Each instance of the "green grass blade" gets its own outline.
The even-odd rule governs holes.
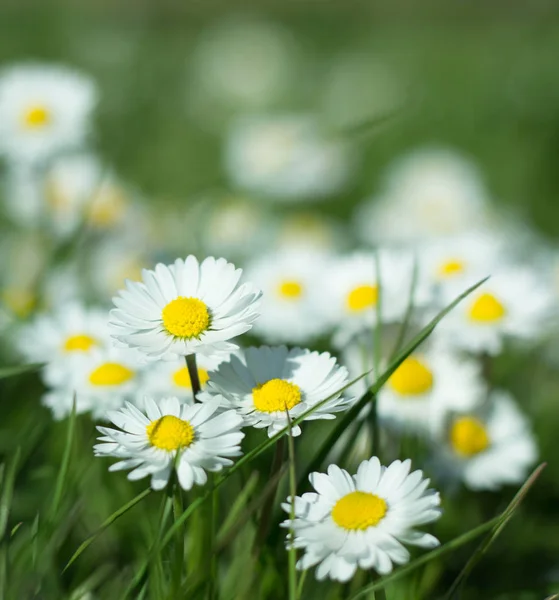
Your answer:
[[[503,514],[503,518],[500,522],[489,534],[482,542],[468,561],[450,588],[445,597],[446,600],[450,600],[452,597],[465,582],[470,573],[499,535],[512,517],[520,504],[547,464],[542,462],[535,470],[517,493]]]
[[[228,535],[229,531],[233,528],[241,517],[241,514],[249,502],[249,500],[256,488],[259,478],[259,474],[257,471],[253,471],[245,485],[241,491],[237,496],[222,525],[221,526],[217,536],[218,540],[217,545],[221,545],[219,540],[225,539]]]
[[[50,510],[50,518],[51,522],[54,522],[59,508],[69,467],[73,444],[76,420],[76,394],[74,393],[71,413],[69,415],[66,439],[62,462],[58,474],[53,499]]]
[[[0,368],[0,379],[10,378],[11,377],[36,371],[45,366],[41,363],[32,363],[32,364],[4,367]]]
[[[151,488],[148,488],[117,510],[106,519],[97,531],[92,534],[81,544],[65,566],[62,572],[64,573],[91,544],[96,538],[100,535],[114,522],[141,501],[152,492]]]
[[[443,555],[460,547],[478,537],[487,531],[491,531],[491,542],[510,519],[516,509],[536,480],[545,466],[543,463],[529,477],[506,508],[501,514],[428,553],[400,568],[396,571],[363,588],[349,599],[356,600],[401,578],[423,565]],[[479,556],[477,550],[473,557]]]
[[[310,473],[317,470],[326,458],[334,444],[366,405],[376,394],[405,359],[430,335],[441,320],[459,303],[489,278],[485,278],[469,288],[461,294],[451,303],[434,317],[409,343],[396,357],[382,375],[376,379],[370,389],[342,418],[337,420],[336,424],[309,465],[299,481],[299,486],[306,482]]]
[[[400,351],[404,343],[409,326],[413,315],[418,276],[418,264],[417,257],[414,256],[413,268],[407,307],[401,327],[399,329],[398,336],[391,355],[392,360]]]
[[[292,522],[295,518],[295,507],[296,487],[295,452],[292,431],[291,419],[287,408],[286,413],[289,427],[288,434],[289,479],[289,486],[291,499],[290,512],[290,518]],[[289,600],[297,600],[297,575],[296,566],[297,558],[296,554],[297,550],[294,545],[294,539],[295,533],[293,529],[290,529],[291,544],[288,550],[288,586]]]
[[[9,515],[13,496],[14,484],[20,457],[20,448],[18,447],[10,463],[7,467],[2,466],[2,493],[0,499],[0,600],[5,600],[8,587],[9,566],[8,561],[8,549],[10,538],[10,534],[8,527]]]

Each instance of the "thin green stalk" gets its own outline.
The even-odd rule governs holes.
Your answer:
[[[201,389],[196,361],[196,354],[190,354],[185,357],[187,367],[190,378],[193,395],[195,400]]]
[[[2,490],[0,500],[0,600],[4,600],[7,598],[9,569],[9,554],[10,531],[8,527],[9,516],[13,497],[13,492],[15,479],[17,472],[21,451],[18,447],[7,469],[2,464]]]
[[[182,527],[177,529],[175,537],[175,548],[173,560],[173,588],[178,595],[180,589],[185,563],[185,541],[184,528]],[[172,485],[173,490],[172,495],[173,513],[174,521],[178,522],[184,511],[183,506],[181,489],[178,480],[175,469],[174,481]]]
[[[380,367],[382,358],[382,279],[379,255],[378,250],[375,254],[375,264],[377,287],[376,320],[374,335],[373,367],[375,376],[375,383],[377,383],[380,376]],[[379,448],[379,433],[378,416],[377,395],[373,393],[370,404],[370,419],[372,434],[372,455],[377,457]]]
[[[289,479],[290,493],[291,498],[290,509],[290,519],[292,524],[295,518],[295,502],[297,481],[296,476],[295,453],[291,419],[287,408],[286,413],[289,427],[288,432]],[[288,561],[289,569],[288,578],[289,600],[297,600],[297,582],[296,561],[297,563],[296,549],[294,544],[295,538],[295,533],[292,526],[289,531],[290,539],[290,545],[288,551]]]
[[[406,337],[407,331],[413,315],[415,296],[415,291],[417,286],[418,272],[418,268],[417,257],[414,256],[414,260],[408,302],[404,319],[398,333],[398,337],[394,346],[394,348],[391,354],[391,360],[395,357],[401,349]]]
[[[304,583],[305,583],[308,570],[303,570],[300,577],[297,592],[297,599],[299,600],[302,598],[304,587]]]

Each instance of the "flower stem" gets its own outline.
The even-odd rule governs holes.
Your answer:
[[[291,522],[290,535],[290,545],[288,551],[288,563],[289,567],[288,578],[289,600],[297,600],[297,590],[298,592],[296,564],[297,562],[296,549],[294,544],[295,531],[294,533],[293,523],[295,519],[295,501],[297,481],[296,480],[296,472],[294,444],[291,426],[291,420],[287,408],[286,413],[289,425],[288,438],[289,474],[289,484],[291,501],[290,506],[290,518]]]
[[[195,400],[201,389],[197,367],[195,354],[190,354],[185,357],[186,361],[186,364],[190,378],[193,396]]]

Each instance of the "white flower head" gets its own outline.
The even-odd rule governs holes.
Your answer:
[[[552,291],[530,269],[521,267],[515,268],[509,267],[498,272],[458,304],[439,324],[436,334],[437,338],[450,346],[474,352],[483,352],[494,354],[500,352],[505,338],[517,338],[529,341],[537,339],[556,318]],[[463,285],[457,282],[444,288],[443,304],[448,304],[465,290]]]
[[[96,456],[113,456],[123,460],[109,467],[111,471],[132,469],[127,478],[134,481],[150,475],[152,489],[159,490],[167,485],[172,470],[176,468],[179,484],[184,490],[190,490],[195,485],[204,485],[207,480],[206,471],[215,472],[233,464],[231,458],[241,456],[240,443],[244,436],[241,430],[242,418],[233,411],[226,411],[216,415],[220,404],[218,399],[202,404],[198,403],[191,405],[182,403],[174,396],[157,402],[150,398],[145,398],[145,413],[128,403],[125,408],[110,413],[109,418],[119,429],[97,427],[103,435],[94,449]]]
[[[387,467],[381,465],[377,456],[362,462],[354,476],[335,465],[330,465],[327,473],[311,473],[310,481],[315,491],[294,499],[295,520],[286,520],[282,526],[293,528],[294,534],[293,546],[304,550],[304,554],[297,564],[298,569],[305,570],[317,565],[316,576],[318,580],[331,579],[339,581],[349,581],[358,569],[374,569],[382,575],[392,572],[393,564],[405,564],[411,557],[404,543],[430,549],[440,544],[431,534],[416,531],[415,527],[436,521],[441,515],[439,493],[432,489],[428,489],[429,479],[424,479],[422,471],[410,472],[411,461],[395,461]],[[290,499],[282,505],[285,511],[290,512],[291,504]]]
[[[527,419],[519,410],[508,392],[497,390],[490,394],[486,405],[477,410],[465,413],[454,413],[439,431],[436,441],[434,464],[443,477],[454,480],[462,480],[467,487],[475,490],[486,489],[493,490],[507,484],[517,484],[525,480],[538,455],[537,447]]]
[[[486,389],[481,372],[481,365],[475,360],[465,358],[445,347],[434,346],[424,351],[417,350],[405,359],[390,377],[378,394],[378,413],[380,419],[399,429],[424,433],[439,427],[450,411],[464,411],[474,409],[483,400]]]
[[[288,426],[287,410],[291,421],[322,401],[331,398],[306,419],[334,419],[336,413],[347,409],[352,400],[337,393],[347,382],[347,370],[337,365],[335,358],[326,353],[320,353],[298,348],[288,350],[285,346],[273,347],[264,346],[259,348],[249,348],[231,356],[230,361],[223,363],[213,372],[206,391],[200,395],[203,401],[218,394],[225,402],[224,406],[235,408],[244,418],[246,425],[258,428],[266,428],[270,437]],[[291,430],[294,437],[301,434],[301,426],[297,425]]]
[[[89,130],[91,114],[97,101],[97,92],[93,81],[88,77],[69,68],[50,65],[32,64],[22,64],[5,68],[0,74],[0,152],[15,160],[31,161],[48,159],[57,153],[82,144]]]
[[[258,316],[258,309],[261,292],[249,283],[239,284],[242,271],[224,259],[206,258],[201,263],[191,254],[184,260],[178,259],[171,265],[157,264],[154,270],[142,270],[142,282],[126,282],[127,289],[121,291],[113,300],[117,308],[111,311],[112,336],[127,346],[138,349],[152,359],[169,359],[194,353],[207,354],[232,351],[238,348],[228,340],[248,331]]]
[[[338,327],[333,340],[335,346],[342,347],[347,344],[351,337],[357,333],[376,324],[377,320],[377,306],[379,299],[379,289],[381,297],[381,322],[388,324],[402,321],[406,313],[413,279],[414,256],[406,251],[380,250],[378,258],[378,263],[380,270],[380,278],[377,272],[377,261],[373,253],[357,253],[341,258],[334,263],[330,271],[327,301],[324,305],[328,311],[330,318]],[[414,305],[416,312],[425,307],[431,299],[431,285],[426,285],[419,279],[416,286],[414,296]]]
[[[241,118],[233,126],[226,146],[225,165],[230,178],[237,187],[276,200],[297,202],[302,199],[318,200],[339,192],[346,187],[355,168],[353,150],[346,142],[328,139],[321,133],[315,120],[307,115],[286,115],[274,116],[262,115]]]
[[[43,398],[43,403],[52,410],[55,418],[61,419],[71,412],[74,394],[76,397],[76,408],[78,413],[91,412],[94,419],[106,419],[107,411],[121,407],[126,400],[131,400],[137,392],[140,380],[139,374],[142,366],[142,355],[132,350],[111,347],[94,349],[80,356],[76,355],[49,363],[44,370],[43,375],[46,385],[52,389]]]
[[[18,335],[18,346],[20,351],[29,362],[49,362],[59,359],[66,359],[72,355],[87,353],[94,349],[110,345],[110,338],[108,328],[108,311],[97,308],[87,308],[82,303],[74,302],[62,303],[52,312],[38,315],[29,323],[20,328]]]
[[[156,400],[171,396],[178,397],[181,401],[192,404],[194,400],[190,376],[184,358],[180,357],[174,360],[166,361],[150,361],[142,372],[142,382],[141,387],[146,395]],[[228,355],[220,354],[211,357],[197,354],[197,366],[199,382],[203,391],[213,372],[223,361],[228,359]]]
[[[326,332],[329,326],[329,320],[325,318],[325,311],[322,307],[324,300],[324,279],[329,258],[321,253],[301,249],[280,253],[269,254],[254,260],[248,264],[246,269],[247,277],[263,290],[263,298],[261,306],[261,315],[254,327],[254,332],[272,343],[284,342],[297,343],[305,342]]]
[[[485,225],[489,219],[487,192],[475,165],[453,151],[442,149],[422,149],[413,152],[396,161],[389,171],[379,196],[370,200],[358,208],[355,221],[358,232],[362,240],[367,243],[391,242],[410,243],[426,240],[433,236],[452,235]]]

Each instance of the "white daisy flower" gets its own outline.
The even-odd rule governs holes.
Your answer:
[[[436,446],[434,465],[440,472],[442,476],[452,480],[462,480],[466,486],[474,490],[487,489],[493,490],[507,484],[515,484],[523,482],[537,459],[537,447],[527,419],[519,410],[509,393],[497,389],[489,396],[487,404],[479,410],[466,413],[455,413],[440,431]]]
[[[74,394],[76,397],[76,405],[78,413],[91,411],[94,419],[105,419],[107,411],[121,407],[126,400],[131,400],[137,392],[140,383],[141,355],[135,351],[111,347],[94,349],[79,356],[74,355],[66,359],[62,359],[49,363],[43,371],[43,378],[46,384],[52,390],[43,397],[43,403],[52,410],[55,418],[61,419],[71,412]]]
[[[88,77],[69,68],[49,65],[33,64],[21,64],[5,68],[0,74],[0,152],[15,160],[44,160],[63,150],[76,147],[82,144],[90,128],[90,117],[97,100],[97,92],[93,81]]]
[[[182,403],[175,396],[156,402],[150,398],[145,399],[145,413],[128,403],[124,409],[109,412],[110,419],[120,430],[104,427],[97,427],[103,436],[99,438],[100,443],[94,447],[96,456],[113,456],[123,460],[111,466],[110,471],[132,469],[127,478],[134,481],[151,475],[151,487],[157,491],[167,486],[172,469],[176,468],[179,484],[185,490],[190,490],[195,485],[204,485],[207,480],[206,471],[217,472],[234,463],[230,458],[242,455],[240,444],[245,434],[240,431],[243,419],[232,410],[218,414],[219,400],[190,405]]]
[[[295,419],[312,407],[333,395],[334,396],[306,419],[335,419],[334,413],[347,410],[353,399],[344,397],[338,392],[347,382],[348,375],[346,369],[337,365],[336,359],[326,352],[321,354],[304,349],[296,348],[289,350],[284,346],[272,347],[263,346],[259,348],[249,348],[231,357],[229,362],[224,362],[213,372],[206,391],[200,395],[203,402],[216,395],[222,396],[226,406],[234,408],[244,417],[246,425],[266,429],[270,437],[288,426],[287,409],[291,419]],[[300,435],[302,429],[297,425],[291,430],[294,436]]]
[[[466,233],[450,237],[439,238],[426,244],[419,253],[420,271],[421,276],[429,280],[437,287],[445,287],[449,282],[455,285],[458,281],[463,291],[484,277],[498,272],[506,262],[506,246],[504,240],[493,231],[483,230],[475,230]]]
[[[317,211],[298,211],[284,215],[277,227],[275,246],[281,251],[287,251],[297,249],[319,252],[332,252],[342,247],[347,239],[347,234],[343,224]]]
[[[194,402],[190,377],[183,357],[170,361],[160,361],[148,363],[142,373],[142,382],[141,387],[147,396],[157,399],[173,396],[177,397],[182,401],[190,404]],[[229,358],[225,355],[219,355],[210,357],[198,354],[197,359],[198,376],[202,391],[207,385],[212,373],[223,361]]]
[[[377,321],[377,305],[379,297],[379,280],[375,255],[371,253],[355,253],[339,259],[332,265],[328,279],[328,295],[324,305],[332,322],[339,325],[333,340],[335,347],[343,347],[353,335],[367,328],[373,327]],[[395,251],[381,250],[379,256],[382,317],[382,322],[386,324],[402,321],[407,309],[413,274],[414,256],[406,251]],[[431,298],[431,287],[418,278],[415,291],[414,306],[417,311],[426,306]]]
[[[434,346],[424,351],[417,350],[402,362],[378,393],[378,410],[379,418],[398,429],[423,432],[438,427],[450,411],[464,411],[471,410],[483,400],[486,389],[482,376],[481,365],[476,361],[464,358],[444,347]]]
[[[345,142],[327,139],[320,131],[315,119],[306,115],[289,115],[273,116],[264,115],[240,118],[232,128],[226,145],[225,164],[230,179],[238,188],[261,194],[268,198],[285,201],[316,200],[338,193],[346,187],[354,171],[355,161],[352,148]]]
[[[457,153],[442,149],[421,149],[401,158],[390,168],[380,195],[359,207],[356,213],[355,223],[359,235],[365,243],[399,242],[406,243],[427,240],[433,236],[452,235],[484,226],[489,221],[487,192],[476,167]]]
[[[127,289],[121,291],[113,301],[117,308],[111,311],[112,336],[129,347],[137,348],[151,358],[164,359],[196,353],[211,355],[216,352],[230,352],[238,348],[229,340],[249,330],[258,315],[258,308],[261,292],[249,283],[238,285],[242,272],[224,259],[206,258],[200,265],[194,256],[190,255],[184,260],[178,259],[171,265],[158,264],[154,270],[142,270],[142,282],[126,282]]]
[[[489,354],[496,354],[500,352],[505,338],[518,338],[531,341],[544,333],[551,323],[556,321],[552,291],[528,268],[504,268],[468,296],[443,319],[437,328],[436,337],[451,346],[474,352],[485,352]],[[449,285],[444,289],[443,304],[447,304],[464,291],[464,286],[457,281],[455,285]]]
[[[108,328],[108,311],[95,308],[87,308],[82,303],[72,302],[57,307],[53,312],[39,315],[20,329],[18,339],[18,347],[23,356],[30,362],[50,362],[61,358],[66,359],[71,355],[86,353],[93,349],[107,346],[111,343]]]
[[[439,545],[439,541],[433,535],[416,531],[415,527],[436,521],[441,515],[439,493],[432,489],[428,489],[429,479],[424,479],[420,470],[410,473],[411,461],[395,461],[387,467],[381,465],[377,456],[362,462],[354,476],[335,465],[330,465],[327,474],[314,472],[309,477],[315,491],[294,499],[295,520],[286,520],[282,525],[294,529],[294,547],[305,550],[297,565],[298,570],[306,570],[317,565],[316,576],[318,580],[330,579],[345,582],[352,578],[358,568],[373,569],[383,575],[391,572],[394,564],[401,565],[409,561],[410,555],[404,543],[430,549]],[[289,498],[282,506],[285,511],[290,512],[292,503]]]
[[[254,327],[254,332],[272,343],[282,342],[301,343],[322,334],[327,330],[329,323],[325,316],[325,311],[321,306],[324,301],[324,285],[323,281],[328,260],[324,254],[302,250],[293,250],[288,252],[266,255],[249,263],[246,268],[247,278],[263,289],[263,300],[261,306],[261,314]]]

